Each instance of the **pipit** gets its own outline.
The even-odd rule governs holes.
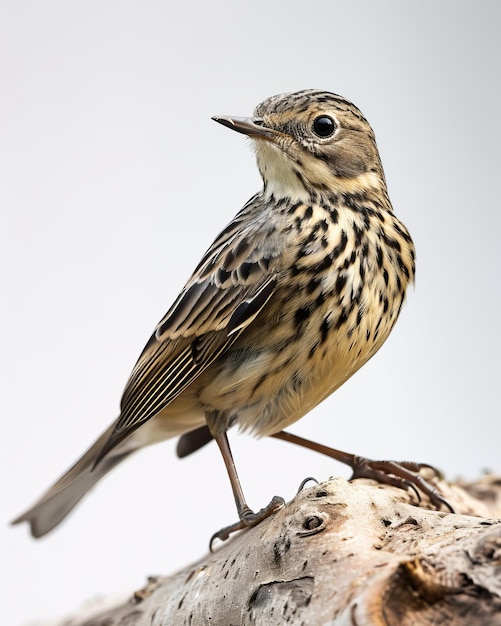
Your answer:
[[[413,242],[406,228],[393,212],[373,131],[358,108],[341,96],[316,89],[270,97],[257,107],[252,118],[214,117],[216,121],[251,138],[264,185],[217,237],[144,348],[125,387],[119,417],[68,472],[52,486],[33,507],[13,522],[29,521],[34,537],[44,535],[60,522],[92,486],[114,466],[141,447],[187,433],[186,442],[190,448],[190,435],[205,425],[220,448],[229,476],[240,520],[214,535],[224,540],[231,531],[256,524],[284,504],[278,496],[256,514],[246,504],[227,438],[227,431],[233,424],[258,436],[295,437],[281,432],[336,390],[379,350],[396,322],[415,270]],[[422,481],[416,464],[386,464],[348,455],[340,459],[352,465],[357,475],[369,475],[394,484],[422,489],[438,505],[445,502],[432,486]]]

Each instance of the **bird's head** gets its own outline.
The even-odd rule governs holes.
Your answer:
[[[313,194],[338,193],[358,193],[372,189],[379,190],[386,185],[373,131],[361,112],[352,103],[340,96],[320,90],[306,90],[298,92],[272,96],[257,106],[251,118],[216,116],[214,120],[251,138],[255,146],[258,166],[264,182],[265,192],[277,198],[286,196],[296,200],[304,200]]]

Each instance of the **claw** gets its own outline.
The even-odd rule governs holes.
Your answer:
[[[227,540],[233,532],[247,528],[253,527],[277,511],[285,506],[285,502],[283,498],[276,496],[274,496],[270,503],[255,514],[250,508],[244,509],[241,514],[241,518],[239,521],[225,527],[213,534],[210,540],[209,547],[211,552],[213,552],[213,544],[216,539],[223,541]]]
[[[306,477],[306,478],[302,480],[297,491],[297,493],[300,493],[305,487],[307,483],[311,481],[318,485],[319,484],[320,484],[318,480],[316,478],[312,477]]]
[[[352,466],[354,470],[352,478],[372,478],[382,483],[387,484],[403,489],[411,488],[417,496],[419,502],[421,502],[421,498],[419,490],[429,498],[433,505],[440,509],[441,504],[446,506],[452,514],[455,512],[452,506],[438,492],[434,487],[419,474],[419,470],[425,468],[430,468],[439,476],[440,474],[433,467],[426,464],[409,462],[378,461],[356,456]]]

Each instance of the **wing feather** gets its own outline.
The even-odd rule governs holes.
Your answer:
[[[210,248],[171,308],[158,325],[134,367],[123,394],[120,414],[113,431],[97,460],[96,464],[113,448],[140,426],[157,414],[172,401],[226,350],[254,320],[272,296],[277,284],[281,251],[274,239],[270,244],[271,230],[241,217],[243,213],[253,207],[248,204],[237,217],[237,224],[229,225]]]

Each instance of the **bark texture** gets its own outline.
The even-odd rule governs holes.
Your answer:
[[[437,624],[473,626],[501,625],[501,519],[501,477],[486,476],[472,484],[440,484],[441,491],[456,509],[456,514],[428,509],[426,501],[416,506],[414,496],[395,488],[361,480],[351,482],[338,478],[303,489],[287,506],[257,526],[239,534],[196,563],[170,576],[150,578],[145,588],[111,607],[101,606],[62,621],[57,626],[194,626],[287,625],[414,626]]]

